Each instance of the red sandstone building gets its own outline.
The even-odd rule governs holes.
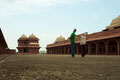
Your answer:
[[[27,36],[23,34],[18,40],[18,45],[17,50],[18,48],[18,53],[29,53],[27,54],[31,53],[36,54],[37,53],[38,55],[40,47],[39,44],[39,40],[34,34],[30,35],[27,39]]]
[[[0,54],[5,54],[7,52],[8,46],[6,42],[2,32],[0,28]]]
[[[17,51],[13,49],[9,49],[5,39],[1,29],[0,27],[0,54],[15,54],[16,52]]]
[[[110,26],[107,26],[106,29],[105,29],[100,32],[95,33],[91,34],[86,34],[86,44],[85,44],[87,47],[87,54],[92,55],[120,55],[120,16],[112,20],[112,24],[111,22]],[[71,52],[70,42],[69,37],[66,41],[63,37],[59,37],[57,41],[56,41],[52,44],[47,45],[47,54],[70,54]],[[76,36],[76,54],[81,54],[81,50],[80,39],[81,34],[80,34]]]

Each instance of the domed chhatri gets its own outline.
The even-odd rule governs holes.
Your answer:
[[[56,40],[55,42],[65,41],[65,38],[63,36],[59,36]]]
[[[19,40],[22,39],[27,39],[27,37],[24,33],[19,39]]]
[[[114,19],[112,21],[110,25],[110,26],[105,27],[108,29],[111,29],[112,27],[112,29],[116,27],[120,27],[120,16],[119,16]]]

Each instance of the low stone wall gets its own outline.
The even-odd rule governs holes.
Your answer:
[[[16,50],[12,49],[8,49],[10,50],[7,50],[7,54],[16,54]]]

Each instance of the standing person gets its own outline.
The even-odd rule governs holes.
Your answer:
[[[86,54],[86,34],[82,34],[80,37],[80,41],[81,51],[81,55],[83,58]]]
[[[81,51],[82,53],[81,55],[83,58],[86,54],[86,45],[81,45]]]
[[[70,37],[71,47],[71,52],[73,58],[75,55],[75,32],[78,30],[74,29],[73,32]]]

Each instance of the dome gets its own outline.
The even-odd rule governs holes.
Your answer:
[[[112,29],[116,27],[119,27],[120,25],[120,16],[119,16],[114,19],[112,21],[110,25],[110,26],[105,27],[108,29],[111,29],[112,27]]]
[[[62,36],[61,36],[57,38],[55,42],[65,41],[64,40],[66,39]]]
[[[38,38],[33,34],[32,34],[28,37],[31,39],[33,39]]]
[[[27,37],[24,33],[19,39],[27,39]]]

